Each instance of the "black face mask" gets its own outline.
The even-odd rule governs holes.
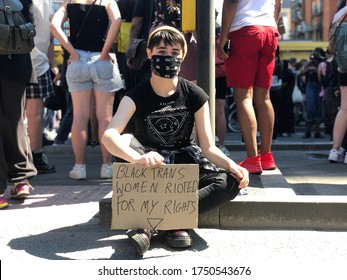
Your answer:
[[[153,55],[151,61],[151,66],[152,72],[153,72],[157,75],[163,78],[171,79],[178,76],[182,62],[182,60],[183,59],[170,56]]]

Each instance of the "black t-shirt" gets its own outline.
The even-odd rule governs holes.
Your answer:
[[[120,12],[121,14],[121,18],[126,22],[131,22],[135,5],[136,0],[117,0],[117,4]]]
[[[101,5],[95,5],[72,3],[67,4],[67,9],[70,26],[70,41],[74,48],[87,51],[97,52],[101,52],[104,44],[104,38],[106,37],[109,21],[107,13],[105,6]],[[83,21],[89,9],[92,8],[84,24],[81,29]]]
[[[154,19],[154,0],[137,0],[135,6],[134,10],[133,17],[139,17],[143,18],[143,23],[140,38],[147,40],[148,38],[150,29],[152,25],[152,23]]]
[[[134,114],[135,130],[135,137],[145,146],[155,149],[162,149],[173,150],[179,148],[188,146],[194,143],[193,131],[194,123],[194,113],[198,111],[205,103],[208,99],[208,95],[198,86],[182,78],[179,78],[177,89],[173,95],[165,98],[157,95],[153,90],[149,80],[143,82],[133,89],[127,94],[134,102],[136,106],[136,110]]]

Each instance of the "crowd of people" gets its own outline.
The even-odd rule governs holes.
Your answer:
[[[24,198],[30,195],[30,179],[36,175],[57,172],[43,152],[43,131],[44,99],[54,94],[52,72],[59,67],[60,86],[66,94],[66,106],[55,141],[56,145],[65,144],[70,131],[75,163],[68,175],[73,180],[87,179],[86,150],[87,144],[100,145],[102,161],[100,179],[112,179],[112,159],[151,166],[174,163],[199,163],[199,212],[207,211],[235,198],[249,183],[249,174],[262,174],[263,170],[276,169],[275,159],[271,150],[272,142],[281,136],[293,134],[297,119],[295,109],[299,104],[307,127],[303,138],[322,138],[321,123],[327,125],[324,133],[331,134],[333,145],[328,158],[330,162],[347,161],[345,136],[347,127],[347,76],[334,67],[334,57],[320,48],[314,49],[307,60],[282,60],[278,42],[279,33],[277,25],[282,5],[282,0],[250,1],[224,0],[221,25],[216,30],[216,125],[217,145],[211,129],[208,96],[197,84],[196,54],[197,38],[195,32],[181,30],[181,1],[143,0],[66,0],[54,14],[50,0],[18,0],[24,6],[23,13],[28,21],[36,22],[35,48],[30,54],[0,55],[0,209],[8,207],[8,199],[5,195],[8,180],[12,183],[10,194],[11,198]],[[242,162],[234,163],[224,142],[226,132],[225,97],[229,88],[233,89],[246,155]],[[149,229],[132,229],[127,234],[141,256],[148,250],[154,232]],[[145,41],[147,58],[138,70],[125,47],[118,47],[120,35],[128,48],[140,39]],[[188,229],[166,231],[165,239],[171,247],[188,247],[193,243]],[[329,113],[328,94],[333,87],[340,89],[341,103],[333,115]],[[53,38],[57,39],[64,50],[63,65],[53,65]],[[347,11],[346,0],[339,2],[338,11],[332,22],[338,22]],[[305,98],[298,104],[292,101],[293,91],[297,86]],[[67,20],[69,24],[69,37],[62,27]],[[260,147],[257,137],[260,132]]]

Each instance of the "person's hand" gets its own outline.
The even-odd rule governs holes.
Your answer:
[[[241,189],[247,187],[249,183],[249,174],[248,170],[236,164],[232,166],[231,174],[239,183],[239,188]]]
[[[154,151],[151,151],[141,156],[141,158],[136,162],[140,164],[144,164],[148,167],[159,165],[163,165],[164,164],[164,160],[163,156],[162,156],[158,153]]]
[[[111,61],[114,65],[115,61],[115,58],[108,53],[106,54],[101,53],[100,56],[100,58],[98,59],[102,60]]]
[[[75,51],[72,55],[71,53],[68,61],[68,65],[69,64],[73,61],[77,61],[80,60],[79,54],[76,52]]]
[[[229,56],[229,54],[231,46],[229,41],[227,37],[221,37],[220,40],[218,47],[218,57],[223,60],[227,59]],[[226,47],[229,43],[229,48],[227,51]]]

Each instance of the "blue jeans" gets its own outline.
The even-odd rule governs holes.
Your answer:
[[[317,83],[308,83],[306,87],[306,104],[307,118],[307,122],[321,121],[322,119],[322,107],[321,98],[319,94],[321,90],[321,85]]]

